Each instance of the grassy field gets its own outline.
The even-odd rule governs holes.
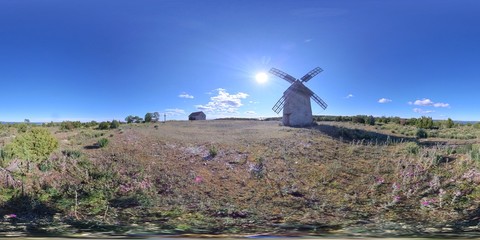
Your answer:
[[[69,234],[88,231],[127,234],[133,232],[166,233],[212,233],[216,234],[283,233],[299,232],[309,234],[332,232],[364,233],[392,232],[401,234],[433,232],[472,231],[477,230],[480,198],[480,152],[478,142],[479,131],[471,126],[458,126],[452,129],[438,129],[433,138],[417,140],[414,135],[415,129],[397,124],[372,125],[331,122],[321,122],[310,128],[290,128],[281,126],[275,121],[216,121],[122,124],[118,129],[98,130],[93,127],[62,131],[57,127],[47,128],[59,142],[58,148],[45,160],[34,164],[19,158],[2,159],[0,171],[0,216],[5,216],[0,222],[0,232],[22,232],[26,234]],[[22,134],[14,127],[3,126],[0,130],[0,150]]]

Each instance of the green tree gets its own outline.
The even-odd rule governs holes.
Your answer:
[[[158,122],[160,118],[160,114],[158,112],[154,112],[152,118],[152,122]]]
[[[144,121],[147,123],[152,121],[153,115],[152,113],[146,113],[145,116]]]
[[[370,125],[375,125],[375,118],[371,115],[366,118],[366,123]]]
[[[110,124],[110,128],[113,129],[115,129],[119,127],[120,125],[119,121],[115,120],[113,120]]]
[[[125,120],[127,123],[131,123],[135,121],[135,117],[132,115],[130,115],[126,117]]]
[[[447,118],[449,119],[446,121],[446,126],[447,128],[451,128],[454,127],[454,123],[452,119],[451,118]]]

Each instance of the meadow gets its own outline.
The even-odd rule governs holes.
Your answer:
[[[0,217],[0,236],[21,235],[41,235],[70,236],[83,233],[95,233],[107,235],[152,234],[255,234],[259,233],[280,234],[328,234],[366,235],[385,234],[397,235],[455,233],[478,231],[480,207],[480,130],[473,125],[457,125],[424,130],[428,136],[418,138],[419,127],[394,123],[377,122],[373,124],[327,121],[320,121],[314,126],[306,128],[281,127],[277,121],[212,120],[208,121],[174,121],[151,123],[131,123],[101,130],[94,124],[66,128],[58,124],[43,126],[24,124],[0,125]],[[33,131],[39,135],[27,135]]]

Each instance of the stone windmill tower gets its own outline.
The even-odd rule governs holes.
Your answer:
[[[273,67],[269,72],[270,73],[279,77],[291,83],[291,86],[284,92],[282,97],[277,102],[272,109],[278,114],[283,108],[283,113],[282,122],[284,126],[307,126],[313,124],[313,119],[310,98],[314,100],[318,105],[324,109],[327,109],[327,104],[313,92],[303,84],[311,79],[318,74],[323,71],[321,68],[317,67],[301,78],[297,79],[286,73]]]

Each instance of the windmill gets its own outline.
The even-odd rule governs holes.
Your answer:
[[[310,98],[314,100],[318,105],[324,109],[327,109],[327,104],[317,95],[303,84],[311,79],[318,74],[323,71],[321,68],[317,67],[309,72],[301,78],[297,79],[286,73],[273,67],[269,72],[270,73],[279,77],[285,80],[292,85],[284,92],[282,97],[277,102],[272,109],[272,110],[278,114],[283,108],[283,113],[282,122],[284,126],[307,126],[313,124],[313,119]]]

